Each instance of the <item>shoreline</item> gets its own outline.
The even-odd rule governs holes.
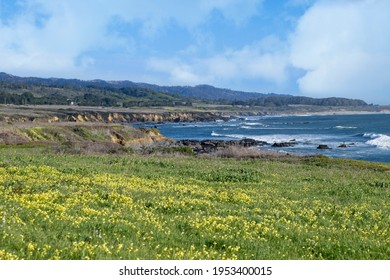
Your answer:
[[[347,112],[341,112],[337,115],[330,111],[319,114],[276,115],[247,118],[240,116],[233,117],[232,123],[197,123],[192,125],[188,123],[189,128],[183,128],[177,131],[174,124],[169,124],[157,126],[164,135],[179,140],[185,139],[202,141],[251,139],[267,143],[262,149],[285,153],[304,154],[322,154],[333,158],[340,157],[381,162],[390,162],[389,145],[390,136],[387,128],[388,113],[375,114],[359,111]],[[201,127],[196,130],[192,130],[192,126]],[[372,120],[380,126],[371,125]],[[278,125],[274,126],[273,123],[284,124],[283,126]],[[312,122],[310,126],[305,125]],[[297,118],[293,116],[303,116]],[[317,122],[321,123],[318,127]],[[320,116],[329,116],[324,118]]]
[[[321,116],[340,115],[377,115],[390,114],[390,110],[385,110],[383,111],[376,112],[366,111],[330,111],[318,112],[314,112],[306,114],[307,113],[302,113],[298,112],[289,114],[271,115],[270,116],[317,116]]]
[[[143,123],[144,127],[138,127],[131,124],[123,124],[88,122],[65,122],[47,123],[27,122],[1,125],[0,134],[0,146],[30,146],[28,145],[49,146],[57,146],[59,150],[74,150],[81,153],[90,151],[105,152],[110,151],[120,153],[126,152],[128,148],[135,151],[140,151],[147,154],[163,154],[175,153],[213,155],[240,157],[259,157],[264,153],[274,157],[287,156],[294,156],[301,157],[317,155],[322,155],[333,158],[343,158],[373,162],[389,163],[388,159],[361,158],[345,155],[329,154],[329,151],[345,151],[345,148],[353,148],[355,144],[346,144],[341,142],[336,145],[325,141],[313,142],[312,152],[304,152],[290,148],[303,142],[299,139],[295,140],[293,134],[290,140],[270,141],[249,136],[239,139],[216,139],[212,137],[197,140],[189,138],[176,139],[157,129],[154,123],[149,124]],[[105,135],[103,139],[101,135]]]
[[[209,108],[193,107],[177,107],[151,108],[145,107],[133,108],[99,107],[65,106],[49,105],[20,106],[16,105],[0,105],[0,122],[8,123],[21,122],[46,122],[50,123],[61,122],[95,122],[118,123],[165,123],[204,122],[220,120],[226,121],[233,118],[242,117],[266,116],[270,117],[285,116],[357,115],[368,114],[390,114],[390,107],[386,106],[382,107],[369,107],[357,108],[339,107],[303,106],[275,107],[269,108],[265,107],[241,108],[233,107],[229,108],[207,107]]]

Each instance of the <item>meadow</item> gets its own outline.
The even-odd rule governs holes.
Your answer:
[[[165,156],[56,154],[37,147],[12,148],[2,146],[0,150],[0,259],[117,259],[284,259],[390,259],[390,165],[322,157],[267,159],[235,159]]]

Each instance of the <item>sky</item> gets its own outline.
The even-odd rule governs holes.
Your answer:
[[[84,79],[127,80],[165,85],[189,85],[208,84],[218,87],[247,91],[290,94],[314,97],[341,97],[362,99],[369,103],[390,105],[390,0],[162,0],[0,0],[0,72],[22,76],[73,78]]]

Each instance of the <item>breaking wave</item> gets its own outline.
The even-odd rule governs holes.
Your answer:
[[[357,129],[357,127],[351,126],[335,126],[336,129]]]
[[[362,136],[366,138],[371,138],[371,140],[369,140],[365,143],[367,144],[375,146],[382,149],[390,150],[390,136],[383,134],[370,133],[366,133]]]
[[[307,134],[295,135],[280,134],[266,135],[255,135],[233,134],[222,134],[212,131],[211,136],[214,137],[221,137],[237,139],[243,139],[247,138],[256,140],[260,141],[264,141],[271,144],[277,142],[286,142],[295,141],[304,144],[317,143],[328,140],[329,136],[324,136]]]

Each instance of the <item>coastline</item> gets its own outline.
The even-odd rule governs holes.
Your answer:
[[[193,149],[193,153],[204,152],[208,153],[226,148],[229,144],[224,142],[218,143],[214,140],[233,140],[252,139],[274,147],[285,148],[288,154],[301,154],[301,150],[307,149],[303,147],[294,148],[294,145],[301,146],[308,142],[307,137],[303,138],[294,133],[287,137],[288,132],[284,132],[285,137],[269,138],[266,133],[263,138],[244,133],[242,137],[215,138],[211,137],[191,138],[192,132],[188,131],[179,138],[163,130],[159,137],[150,137],[141,133],[141,141],[124,137],[122,140],[115,135],[119,132],[107,127],[110,125],[134,127],[136,129],[160,129],[160,125],[172,125],[198,122],[202,123],[225,122],[231,120],[244,121],[254,117],[267,118],[297,116],[309,117],[314,116],[369,115],[384,115],[390,114],[390,110],[367,110],[374,108],[369,107],[365,110],[358,108],[328,108],[310,107],[310,111],[302,109],[300,105],[287,111],[280,109],[272,111],[262,111],[244,110],[240,111],[218,110],[191,110],[184,111],[184,107],[175,112],[172,108],[157,108],[153,113],[151,108],[133,108],[127,109],[119,108],[63,106],[0,106],[1,142],[20,143],[29,141],[23,133],[13,133],[12,131],[37,127],[43,128],[47,135],[43,134],[38,136],[46,142],[57,137],[49,131],[53,131],[58,135],[69,135],[64,138],[72,142],[72,138],[85,143],[92,139],[81,139],[71,131],[72,127],[76,129],[80,127],[88,131],[111,131],[112,138],[105,140],[105,143],[111,142],[116,143],[133,143],[136,147],[147,146],[151,151],[168,148],[173,150],[179,147],[188,146]],[[373,142],[385,141],[387,146],[389,132],[364,130],[361,135],[365,139],[357,140],[353,139],[339,140],[337,144],[328,140],[319,140],[313,141],[313,153],[317,152],[316,148],[322,145],[329,146],[330,150],[322,150],[321,154],[333,157],[332,151],[340,150],[339,146],[345,147],[345,143],[352,143],[356,141]],[[197,139],[202,141],[188,145],[178,142],[187,139]],[[165,141],[158,143],[154,139],[170,139],[173,141]],[[296,138],[298,142],[293,145],[288,141]],[[350,124],[339,127],[348,128]],[[353,148],[346,147],[343,152]],[[100,142],[99,138],[93,141]],[[347,155],[346,158],[355,158]],[[69,127],[67,132],[64,127]]]
[[[160,128],[161,133],[171,138],[178,140],[186,139],[202,141],[209,140],[234,140],[251,139],[268,143],[259,149],[292,154],[321,154],[331,157],[341,157],[373,161],[390,162],[390,132],[388,128],[389,114],[377,114],[362,112],[354,114],[333,114],[326,111],[321,114],[272,115],[256,117],[247,117],[237,116],[227,123],[223,122],[196,123],[192,124],[188,123],[180,125],[169,123],[156,126],[152,124],[147,126]]]
[[[390,110],[384,110],[382,111],[335,111],[331,111],[315,112],[309,113],[309,114],[297,112],[289,114],[281,114],[276,116],[319,116],[338,115],[365,115],[390,114]]]
[[[237,117],[264,116],[302,116],[339,115],[384,114],[390,114],[390,106],[375,107],[369,106],[361,108],[351,107],[333,107],[311,106],[267,107],[240,108],[236,107],[222,108],[217,106],[213,107],[175,107],[153,108],[144,107],[130,108],[103,107],[64,106],[48,105],[30,106],[4,105],[0,105],[0,122],[9,123],[24,122],[46,122],[50,123],[61,122],[94,122],[117,123],[138,123],[203,122],[221,120],[225,121]]]

